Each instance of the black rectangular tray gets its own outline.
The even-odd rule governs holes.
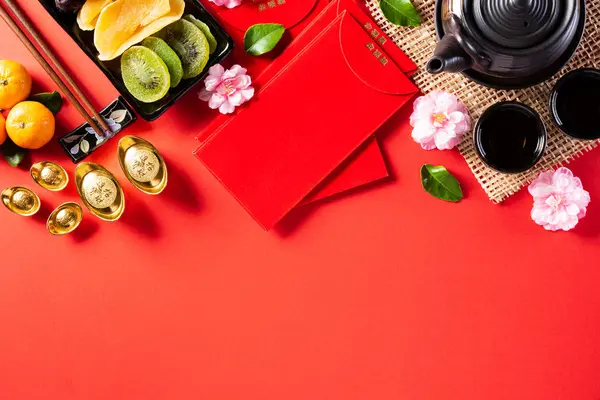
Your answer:
[[[191,89],[207,75],[209,67],[223,60],[233,49],[233,40],[204,7],[196,0],[185,0],[185,9],[184,14],[191,14],[208,25],[218,43],[218,47],[211,55],[204,71],[195,78],[184,80],[175,88],[171,89],[165,97],[157,102],[149,103],[140,102],[127,91],[122,79],[120,69],[120,58],[108,61],[101,61],[97,58],[98,53],[94,45],[93,37],[94,31],[82,31],[78,26],[76,20],[76,14],[68,14],[60,12],[56,9],[54,0],[38,0],[55,20],[73,39],[86,54],[94,61],[120,93],[138,114],[145,120],[152,121],[160,116],[180,98]]]

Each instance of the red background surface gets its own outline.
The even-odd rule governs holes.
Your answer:
[[[211,116],[206,106],[191,94],[155,123],[139,121],[126,132],[148,138],[162,151],[169,165],[170,184],[163,196],[147,197],[127,183],[117,164],[115,139],[90,158],[113,171],[124,185],[128,205],[123,220],[109,225],[87,214],[76,235],[54,238],[45,231],[45,218],[60,202],[77,200],[74,185],[56,195],[36,188],[45,206],[39,216],[25,220],[0,209],[0,399],[412,399],[600,399],[600,298],[599,239],[600,231],[600,160],[596,151],[570,165],[593,196],[588,215],[572,233],[547,233],[529,219],[532,200],[524,190],[500,206],[491,204],[457,152],[424,152],[410,138],[405,112],[390,120],[381,133],[394,180],[339,199],[295,211],[273,232],[266,234],[193,156],[194,137]],[[100,108],[115,98],[116,90],[34,0],[20,2]],[[425,162],[445,165],[461,180],[467,197],[460,204],[445,204],[421,190],[418,169]],[[50,80],[3,23],[0,27],[0,58],[18,59],[32,72],[38,90],[54,89]],[[35,188],[26,171],[0,164],[0,186],[23,185]],[[75,168],[55,143],[33,155],[33,161],[49,159],[62,163],[71,174]],[[73,107],[67,104],[59,116],[59,135],[83,122]]]

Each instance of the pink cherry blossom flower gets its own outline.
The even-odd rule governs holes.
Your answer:
[[[209,0],[218,6],[225,6],[225,7],[230,9],[239,6],[242,2],[242,0]]]
[[[422,146],[423,149],[430,150],[437,148],[441,150],[453,148],[461,142],[462,138],[471,128],[471,121],[466,106],[462,103],[453,95],[449,93],[441,91],[433,91],[427,95],[417,98],[414,103],[414,110],[410,118],[410,123],[413,128],[412,135],[413,139]]]
[[[205,86],[199,94],[200,99],[208,102],[209,107],[213,109],[218,109],[223,114],[228,114],[233,112],[236,107],[241,105],[252,98],[254,94],[254,89],[251,85],[251,78],[246,74],[247,70],[239,65],[235,65],[226,71],[220,64],[216,64],[209,69],[209,76],[204,80]]]
[[[567,231],[575,227],[580,219],[586,215],[586,208],[590,201],[590,196],[588,192],[584,190],[581,182],[579,178],[573,176],[573,174],[568,168],[559,168],[558,170],[545,172],[541,173],[530,185],[528,190],[535,200],[531,214],[532,219],[538,224],[543,226],[546,230],[555,231],[561,230]]]

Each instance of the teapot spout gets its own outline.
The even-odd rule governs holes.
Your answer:
[[[443,72],[456,73],[469,69],[473,66],[473,60],[465,51],[461,46],[459,42],[453,34],[446,34],[438,44],[433,55],[426,65],[426,70],[432,74],[438,74]]]

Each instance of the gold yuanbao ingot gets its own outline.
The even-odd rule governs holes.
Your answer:
[[[40,208],[40,199],[34,192],[27,188],[15,186],[3,190],[1,195],[2,199],[2,202],[8,209],[16,214],[23,216],[31,216],[37,213]]]
[[[85,162],[78,165],[75,172],[75,179],[78,192],[85,206],[95,215],[101,219],[110,222],[118,220],[123,214],[125,207],[125,200],[123,191],[121,186],[114,176],[106,169],[100,165],[93,163]]]
[[[54,210],[48,218],[46,226],[49,232],[53,235],[64,235],[73,232],[80,224],[83,218],[83,212],[81,207],[76,202],[68,202],[61,205]]]
[[[67,174],[63,167],[55,163],[47,161],[42,161],[32,165],[30,172],[32,179],[40,186],[51,191],[59,191],[63,189],[67,186],[69,179]]]
[[[163,158],[155,147],[147,141],[138,137],[132,136],[125,136],[119,141],[118,150],[118,157],[122,170],[129,181],[137,188],[144,193],[152,195],[156,195],[160,193],[165,189],[168,179],[168,174],[166,165]]]

